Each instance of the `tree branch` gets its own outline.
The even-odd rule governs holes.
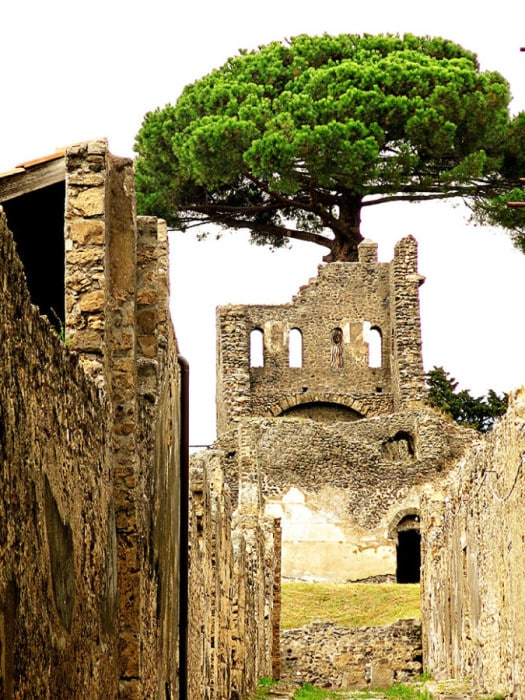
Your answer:
[[[307,231],[280,226],[275,224],[247,221],[230,216],[225,213],[219,217],[216,214],[212,220],[211,216],[196,223],[194,217],[188,220],[192,222],[187,228],[203,225],[211,224],[238,229],[248,229],[253,232],[285,239],[288,238],[314,243],[330,249],[332,245],[332,239],[322,235]],[[180,217],[181,223],[185,223],[184,217]]]
[[[362,207],[398,201],[419,202],[443,199],[464,198],[480,196],[486,191],[495,190],[494,185],[488,184],[484,186],[476,185],[470,188],[451,190],[447,192],[441,191],[437,191],[433,193],[402,192],[397,194],[387,195],[373,199],[365,199],[362,203]]]
[[[262,191],[270,197],[275,202],[282,206],[299,208],[315,214],[320,217],[325,225],[330,227],[333,217],[330,212],[321,205],[324,204],[330,206],[337,205],[339,201],[339,196],[326,191],[316,186],[311,179],[307,177],[303,177],[304,183],[303,191],[308,191],[308,196],[296,198],[283,195],[270,189],[266,183],[249,173],[245,176]]]

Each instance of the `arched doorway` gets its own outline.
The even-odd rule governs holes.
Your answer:
[[[404,516],[397,525],[397,539],[396,556],[397,560],[396,571],[396,581],[399,583],[420,583],[420,577],[421,556],[420,547],[420,529],[419,516],[415,514]]]

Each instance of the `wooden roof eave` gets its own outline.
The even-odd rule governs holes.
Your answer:
[[[52,156],[25,163],[9,171],[0,174],[0,203],[2,203],[29,193],[52,185],[65,180],[66,176],[65,157],[63,153],[59,153]]]

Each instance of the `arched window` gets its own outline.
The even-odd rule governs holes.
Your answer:
[[[368,365],[372,368],[380,368],[382,365],[382,337],[380,329],[377,327],[371,327],[368,333]]]
[[[253,329],[250,333],[250,367],[256,368],[257,367],[264,367],[264,335],[262,329]]]
[[[290,330],[288,338],[288,351],[289,367],[294,368],[301,368],[302,366],[303,355],[302,338],[302,333],[297,327]]]

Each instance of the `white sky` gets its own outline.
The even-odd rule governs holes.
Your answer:
[[[444,0],[431,4],[413,0],[369,0],[359,3],[348,0],[327,0],[317,3],[300,0],[204,0],[185,3],[165,0],[90,0],[89,4],[68,0],[20,0],[3,4],[0,25],[0,171],[80,140],[107,136],[113,153],[132,157],[133,140],[146,111],[176,100],[182,88],[221,64],[241,48],[249,48],[297,34],[384,32],[439,35],[454,40],[477,53],[483,69],[500,71],[511,84],[514,111],[525,110],[525,55],[518,50],[525,45],[525,10],[517,0],[483,3],[478,0]],[[412,206],[395,204],[365,210],[363,233],[379,243],[380,259],[390,259],[394,241],[411,232],[420,242],[420,270],[428,279],[421,289],[425,366],[442,365],[467,388],[478,394],[492,388],[501,392],[525,383],[525,333],[522,317],[525,282],[525,257],[513,249],[505,234],[467,225],[464,209],[436,203]],[[215,368],[214,309],[219,303],[284,303],[315,273],[324,251],[308,244],[296,245],[293,251],[274,253],[249,246],[242,235],[237,234],[198,244],[190,237],[172,236],[172,306],[180,348],[191,364],[192,412],[191,443],[208,443],[213,441]]]

